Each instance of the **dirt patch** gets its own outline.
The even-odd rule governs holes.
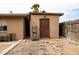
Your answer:
[[[71,42],[68,40],[61,38],[63,39],[49,39],[51,40],[47,39],[44,39],[36,41],[28,40],[23,41],[17,46],[7,53],[7,55],[75,55],[73,54],[78,55],[79,53],[79,45],[75,43]],[[72,43],[73,43],[73,44],[72,45]]]

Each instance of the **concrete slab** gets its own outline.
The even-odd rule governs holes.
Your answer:
[[[4,55],[5,54],[18,44],[22,41],[20,40],[18,41],[6,42],[0,42],[0,55]]]

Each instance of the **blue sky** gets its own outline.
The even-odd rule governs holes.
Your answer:
[[[33,4],[35,3],[39,3],[40,5],[40,11],[45,10],[47,12],[54,12],[59,13],[63,13],[65,14],[61,17],[60,18],[60,22],[65,21],[77,19],[79,19],[79,4],[78,0],[73,1],[71,0],[0,0],[0,13],[9,13],[10,9],[11,11],[12,9],[13,13],[27,13],[33,10],[30,9]]]

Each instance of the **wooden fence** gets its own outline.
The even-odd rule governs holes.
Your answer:
[[[74,41],[79,41],[79,22],[76,23],[74,20],[73,22],[71,21],[67,22],[60,23],[60,36],[63,36],[67,38],[67,39],[76,40]]]

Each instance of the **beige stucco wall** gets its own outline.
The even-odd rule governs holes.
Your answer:
[[[58,38],[59,36],[59,16],[47,15],[31,15],[30,24],[30,38],[34,37],[33,36],[32,31],[32,26],[37,26],[37,37],[40,38],[40,24],[39,21],[40,23],[40,18],[44,18],[45,17],[50,19],[50,38]],[[0,17],[1,20],[5,20],[7,24],[7,31],[5,32],[0,32],[1,33],[16,33],[17,37],[17,40],[22,39],[23,39],[24,27],[24,23],[23,25],[24,21],[24,17],[14,17],[8,16],[10,17]]]
[[[23,25],[24,21],[23,23],[24,19],[23,17],[14,17],[8,16],[10,17],[0,17],[1,20],[5,20],[7,24],[7,29],[6,33],[12,33],[16,33],[17,39],[17,40],[22,39],[23,39]],[[6,32],[0,32],[0,33],[4,33]]]
[[[40,24],[39,21],[40,23],[40,18],[44,18],[45,17],[50,19],[50,38],[58,38],[59,36],[59,16],[48,15],[44,16],[46,15],[31,15],[30,28],[30,33],[31,39],[33,37],[32,32],[32,26],[37,26],[38,30],[37,33],[37,37],[40,38]]]

